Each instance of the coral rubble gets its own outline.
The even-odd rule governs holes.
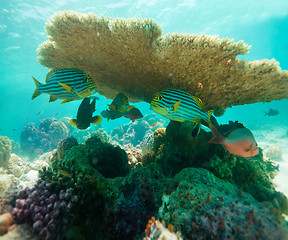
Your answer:
[[[9,158],[10,158],[12,149],[12,144],[9,138],[5,136],[0,136],[0,167],[7,167]]]
[[[250,47],[242,41],[236,42],[230,39],[221,39],[217,36],[172,33],[162,36],[162,28],[152,19],[130,18],[132,19],[100,17],[91,13],[83,14],[72,11],[56,12],[47,22],[45,29],[49,39],[41,44],[38,50],[38,62],[53,71],[64,67],[71,67],[78,68],[88,73],[96,83],[99,93],[111,99],[115,97],[118,92],[123,92],[132,101],[145,101],[150,102],[154,94],[164,89],[173,88],[184,90],[192,95],[200,97],[205,104],[206,109],[213,108],[216,115],[222,115],[227,107],[244,104],[282,99],[287,98],[288,84],[288,72],[279,68],[279,63],[274,60],[266,60],[248,61],[236,59],[238,54],[248,54]]]

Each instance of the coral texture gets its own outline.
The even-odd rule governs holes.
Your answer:
[[[98,89],[98,93],[112,99],[119,91],[127,95],[130,101],[150,101],[155,93],[167,88],[178,88],[201,98],[205,105],[206,109],[214,108],[216,115],[222,115],[226,108],[231,106],[287,98],[288,86],[288,72],[281,69],[275,60],[266,60],[248,61],[236,59],[237,55],[248,53],[250,47],[242,41],[236,42],[230,39],[221,39],[217,36],[172,33],[162,36],[162,29],[154,20],[137,18],[128,19],[99,17],[91,13],[87,14],[82,14],[72,11],[64,11],[55,13],[47,22],[45,28],[49,39],[41,44],[38,50],[38,62],[52,71],[64,67],[71,67],[78,68],[88,73],[96,83]]]
[[[0,166],[5,167],[7,167],[9,158],[10,158],[12,150],[12,144],[9,138],[5,136],[0,136]]]
[[[54,118],[48,118],[40,120],[39,126],[37,126],[33,123],[28,123],[23,129],[21,133],[20,140],[20,144],[23,151],[26,154],[30,157],[34,158],[38,155],[42,154],[51,150],[57,148],[57,142],[69,136],[71,130],[63,121],[58,121]]]

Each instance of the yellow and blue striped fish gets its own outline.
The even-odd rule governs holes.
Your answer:
[[[46,83],[44,84],[41,83],[33,77],[32,77],[36,85],[36,89],[32,96],[32,100],[38,96],[43,93],[49,94],[50,96],[49,102],[52,102],[58,99],[65,99],[61,103],[65,103],[71,101],[81,99],[96,93],[97,89],[95,83],[89,75],[82,71],[78,69],[70,68],[65,69],[61,69],[56,71],[49,72],[46,77]]]
[[[117,111],[123,113],[130,110],[130,109],[134,108],[134,106],[130,106],[128,101],[128,97],[124,94],[122,93],[118,93],[114,99],[113,99],[112,103],[107,106],[109,106],[109,110],[113,111]]]
[[[177,89],[166,89],[156,94],[150,104],[150,109],[159,114],[171,120],[182,122],[185,121],[191,121],[197,124],[202,119],[209,123],[210,123],[210,117],[213,111],[211,110],[207,112],[202,110],[203,106],[201,99],[197,97],[192,96],[185,92]]]

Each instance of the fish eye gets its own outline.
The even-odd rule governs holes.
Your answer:
[[[159,95],[158,98],[159,101],[162,101],[163,100],[163,96],[161,95]]]

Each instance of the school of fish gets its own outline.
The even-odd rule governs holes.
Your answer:
[[[33,77],[36,88],[32,96],[32,100],[43,93],[50,94],[49,103],[59,99],[64,99],[61,103],[66,103],[71,101],[83,99],[78,109],[76,119],[71,119],[69,123],[81,130],[87,129],[91,123],[96,125],[101,123],[103,117],[109,120],[113,120],[123,116],[133,121],[143,117],[141,111],[134,106],[129,105],[128,97],[122,93],[118,93],[106,110],[101,112],[102,117],[100,115],[92,116],[96,109],[96,101],[97,97],[89,97],[97,92],[96,84],[88,74],[78,69],[72,68],[64,68],[56,71],[49,72],[46,77],[45,84],[41,83]],[[194,128],[190,135],[196,136],[200,133],[201,123],[209,127],[214,136],[208,143],[220,144],[228,151],[232,154],[243,157],[252,157],[258,154],[259,150],[253,134],[249,129],[242,127],[235,129],[227,133],[222,134],[217,128],[218,124],[216,119],[212,116],[213,110],[204,111],[204,106],[200,98],[193,96],[182,90],[170,88],[156,93],[150,104],[150,109],[155,112],[170,120],[179,122],[190,121],[194,123]],[[266,115],[271,116],[277,115],[279,111],[270,109]]]

